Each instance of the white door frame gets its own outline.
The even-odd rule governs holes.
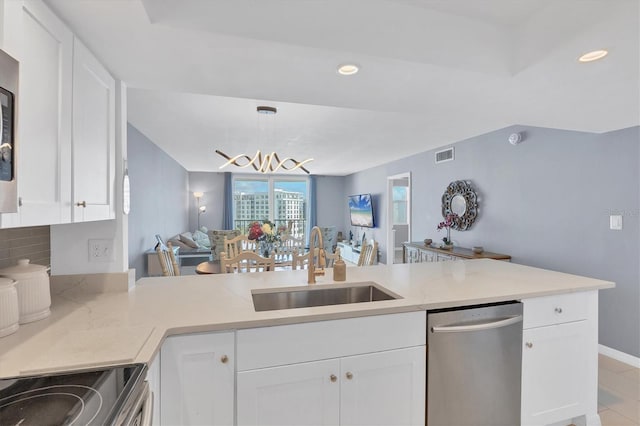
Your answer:
[[[387,212],[386,227],[387,239],[386,262],[388,265],[393,264],[395,253],[394,239],[393,222],[393,181],[399,179],[408,178],[407,205],[408,237],[411,242],[411,173],[409,172],[399,174],[390,176],[387,177]]]

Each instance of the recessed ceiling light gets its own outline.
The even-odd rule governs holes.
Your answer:
[[[590,52],[586,53],[579,57],[579,62],[590,62],[598,60],[603,58],[608,54],[608,50],[595,50]]]
[[[354,64],[343,64],[339,66],[337,70],[339,74],[344,75],[352,75],[356,74],[359,70],[358,66]]]

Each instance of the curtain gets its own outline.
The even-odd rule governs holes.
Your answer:
[[[312,175],[309,179],[309,224],[308,228],[307,235],[309,235],[312,228],[317,225],[317,187],[316,176]]]
[[[223,221],[223,229],[228,230],[234,229],[233,222],[233,200],[232,177],[232,172],[224,172],[224,180]]]

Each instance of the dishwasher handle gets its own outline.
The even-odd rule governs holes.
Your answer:
[[[470,325],[435,326],[430,328],[432,333],[440,333],[463,332],[471,332],[492,329],[504,327],[521,322],[523,318],[522,315],[518,315],[500,319],[496,321],[492,320],[486,322]]]

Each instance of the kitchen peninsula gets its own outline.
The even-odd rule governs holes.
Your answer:
[[[198,346],[197,338],[220,343],[207,352],[212,363],[225,370],[220,377],[215,370],[195,374],[191,367],[189,378],[227,377],[226,385],[217,382],[209,391],[213,402],[222,391],[227,413],[216,413],[219,423],[256,421],[243,409],[252,397],[251,383],[274,379],[270,374],[276,371],[278,379],[312,365],[324,368],[325,362],[338,363],[338,371],[360,355],[373,354],[422,354],[416,371],[424,371],[425,311],[508,301],[524,301],[522,400],[523,423],[545,424],[585,414],[588,424],[597,424],[597,290],[614,287],[614,283],[498,261],[484,259],[468,261],[373,266],[348,269],[347,283],[372,282],[401,298],[393,300],[255,312],[252,300],[253,289],[306,288],[306,271],[157,278],[143,278],[131,292],[95,293],[81,285],[54,288],[52,292],[52,314],[48,319],[21,326],[17,333],[0,340],[0,378],[134,362],[151,363],[150,378],[159,394],[161,423],[169,424],[181,410],[169,407],[164,384],[177,380],[190,391],[197,392],[177,375],[184,366],[176,362],[171,370],[164,371],[176,351]],[[571,350],[572,357],[577,351],[580,360],[567,359],[572,374],[579,368],[580,383],[565,383],[554,362],[566,368],[563,341],[580,342],[581,346]],[[541,393],[559,385],[567,385],[560,409],[550,410],[539,405]],[[314,287],[347,285],[333,282],[329,269]],[[347,383],[348,374],[330,373],[330,382]],[[554,344],[541,355],[531,355],[538,347],[538,342]],[[314,359],[307,359],[304,347],[308,342],[317,351]],[[381,338],[368,338],[369,327],[376,327]],[[411,413],[424,416],[423,397],[418,406]],[[573,404],[567,404],[566,396],[579,399]],[[354,333],[351,339],[343,333],[344,329]],[[163,377],[161,389],[157,384],[160,373]],[[414,423],[425,419],[408,417]],[[234,378],[240,388],[234,390]]]

